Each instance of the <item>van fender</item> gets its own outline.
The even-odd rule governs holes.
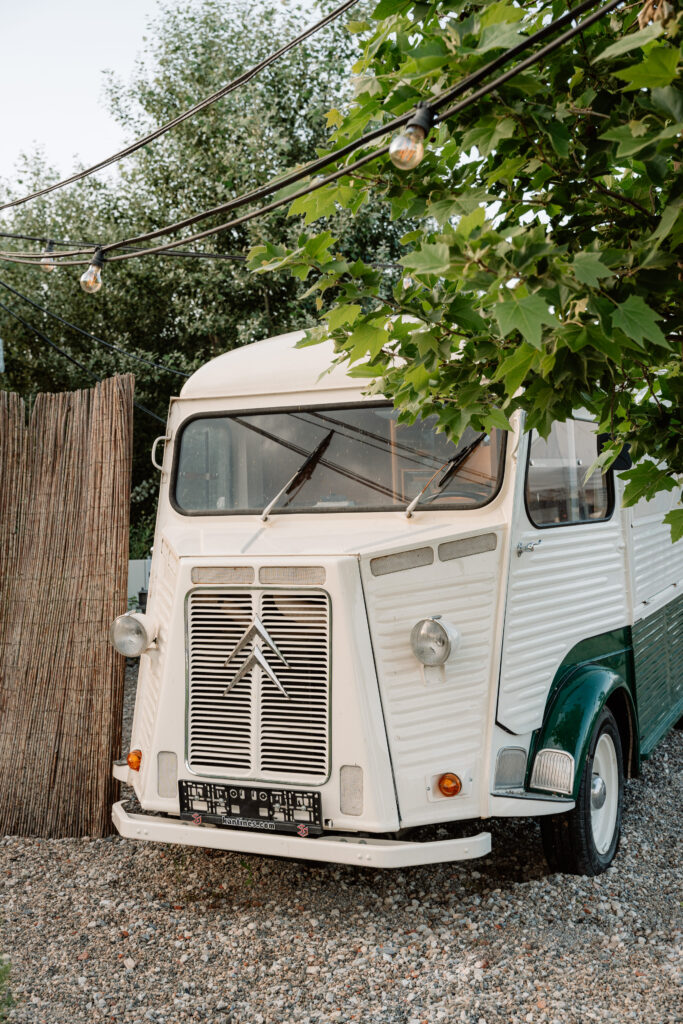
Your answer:
[[[626,717],[619,722],[626,762],[624,766],[625,775],[630,774],[629,767],[638,770],[633,758],[637,756],[637,716],[632,694],[625,680],[616,672],[603,666],[587,665],[575,669],[555,690],[548,704],[543,723],[533,742],[527,768],[526,789],[529,785],[536,753],[546,748],[562,750],[574,757],[574,778],[571,798],[576,799],[594,725],[606,704],[616,702],[626,709]],[[622,730],[628,730],[626,736]]]

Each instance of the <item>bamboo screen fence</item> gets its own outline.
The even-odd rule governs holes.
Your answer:
[[[46,837],[101,836],[110,832],[110,806],[116,795],[110,762],[120,754],[124,661],[108,643],[109,624],[126,607],[130,481],[132,460],[133,376],[109,378],[89,391],[38,395],[28,425],[22,400],[15,394],[0,391],[0,834],[38,835]]]

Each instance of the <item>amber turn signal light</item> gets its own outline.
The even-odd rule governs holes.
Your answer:
[[[139,771],[141,766],[142,752],[137,749],[129,752],[127,756],[127,763],[130,769],[135,771]]]
[[[460,792],[462,788],[462,783],[460,779],[456,774],[450,773],[445,773],[438,779],[438,788],[441,794],[446,797],[450,797],[457,796]]]

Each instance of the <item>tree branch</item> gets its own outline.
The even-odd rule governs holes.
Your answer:
[[[628,205],[644,215],[650,220],[657,219],[644,206],[624,195],[613,191],[604,186],[595,178],[589,176],[585,179],[592,182],[599,192],[611,198]]]

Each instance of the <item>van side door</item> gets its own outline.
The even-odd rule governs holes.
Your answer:
[[[613,474],[596,472],[586,481],[586,472],[597,456],[596,423],[576,417],[563,423],[555,423],[546,441],[534,431],[526,436],[512,522],[510,559],[497,716],[498,722],[514,734],[527,734],[541,725],[551,683],[562,662],[578,643],[610,630],[628,626],[629,609],[623,524],[615,499]]]

